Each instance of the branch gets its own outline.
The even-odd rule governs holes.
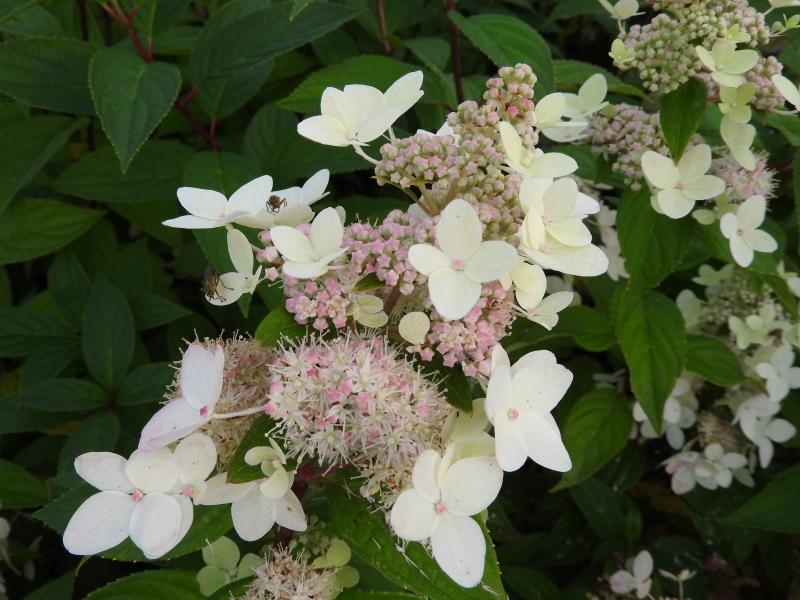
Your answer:
[[[386,55],[390,55],[392,51],[392,48],[388,38],[388,32],[384,8],[382,0],[376,0],[376,8],[379,26],[381,42],[382,42],[383,50]]]

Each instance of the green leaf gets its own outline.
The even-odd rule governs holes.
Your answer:
[[[183,185],[214,190],[229,196],[241,186],[262,174],[254,162],[238,154],[231,152],[202,152],[194,155],[187,163],[182,175]]]
[[[605,77],[610,92],[645,98],[647,97],[645,93],[637,87],[624,83],[617,77],[601,67],[576,60],[556,59],[553,61],[555,72],[555,87],[559,90],[576,90],[592,76],[599,73]]]
[[[254,419],[250,427],[239,443],[229,466],[227,480],[231,483],[245,483],[265,477],[259,465],[252,466],[245,463],[245,455],[251,448],[268,445],[266,434],[273,430],[276,424],[274,420],[267,415],[261,415]]]
[[[91,43],[75,39],[40,37],[27,37],[23,39],[13,39],[0,45],[0,92],[38,108],[78,114],[93,114],[94,110],[88,88],[87,77],[89,62],[96,49]]]
[[[505,597],[492,541],[484,528],[487,545],[487,550],[483,584],[473,588],[462,588],[449,578],[420,544],[412,542],[406,546],[405,555],[396,550],[396,539],[390,531],[382,514],[373,510],[359,497],[350,495],[342,489],[331,486],[326,490],[331,518],[326,525],[333,534],[345,541],[356,556],[404,589],[424,597],[445,600],[495,599]]]
[[[84,156],[81,161],[65,170],[53,184],[55,189],[62,193],[88,199],[111,203],[134,203],[160,201],[172,203],[172,206],[177,206],[175,192],[181,184],[181,176],[192,151],[178,142],[173,141],[151,140],[144,145],[125,173],[121,172],[117,159],[111,147],[106,147]]]
[[[91,381],[69,378],[55,378],[36,384],[13,396],[12,401],[16,404],[30,408],[45,411],[68,412],[92,410],[102,407],[107,401],[106,393],[98,386]]]
[[[93,414],[83,419],[78,426],[67,438],[62,448],[59,458],[59,471],[72,473],[75,457],[87,452],[113,451],[119,438],[120,430],[120,424],[119,419],[115,413],[108,411]]]
[[[434,381],[438,382],[438,387],[444,391],[445,398],[448,403],[460,410],[468,413],[472,412],[473,399],[478,396],[472,392],[471,381],[459,366],[449,367],[444,366],[442,359],[439,354],[435,354],[430,361],[417,360],[418,367]]]
[[[264,346],[276,346],[283,339],[291,339],[305,335],[306,331],[305,327],[297,323],[291,313],[281,306],[274,309],[268,313],[261,322],[255,332],[255,339]]]
[[[111,210],[118,214],[133,226],[140,229],[149,235],[173,248],[179,248],[183,242],[183,236],[180,229],[164,226],[162,222],[176,216],[176,208],[173,202],[154,201],[131,204],[117,203],[110,205]]]
[[[32,593],[25,597],[24,600],[47,600],[72,598],[74,589],[75,579],[75,574],[71,572],[67,572],[56,579],[49,582],[40,587]]]
[[[87,302],[82,333],[82,345],[84,358],[88,369],[97,382],[107,389],[114,389],[124,378],[132,361],[135,341],[133,319],[130,307],[124,295],[102,276],[95,284]]]
[[[48,492],[46,486],[37,478],[22,467],[0,458],[0,505],[5,509],[25,509],[40,506],[48,500]]]
[[[147,62],[138,56],[122,50],[110,48],[98,51],[92,59],[89,69],[89,81],[93,102],[103,128],[118,156],[122,172],[126,172],[132,160],[147,139],[171,109],[181,85],[181,75],[177,66],[162,62]]]
[[[717,339],[700,335],[688,335],[687,340],[687,351],[685,369],[695,373],[717,385],[730,387],[740,384],[745,378],[739,361],[727,344]]]
[[[71,242],[82,235],[104,215],[102,211],[88,209],[53,200],[35,199],[23,199],[14,203],[0,220],[0,264],[8,264],[31,260],[55,251]]]
[[[731,514],[721,519],[724,524],[755,529],[788,533],[800,533],[800,513],[797,509],[797,499],[800,495],[800,465],[795,465],[784,471],[767,483],[766,487]]]
[[[557,600],[562,597],[560,590],[543,574],[530,568],[515,566],[503,566],[503,579],[509,589],[517,594],[521,600]]]
[[[566,473],[552,491],[563,489],[582,482],[614,458],[627,443],[633,420],[630,404],[611,388],[597,388],[580,397],[569,411],[563,426],[564,443],[572,460],[572,469]]]
[[[337,64],[317,70],[308,77],[285,98],[276,103],[278,107],[302,113],[318,113],[320,108],[320,99],[325,87],[343,88],[346,84],[363,84],[370,85],[384,91],[395,81],[408,73],[419,70],[419,66],[403,62],[386,56],[364,54],[349,59]]]
[[[624,195],[619,205],[616,224],[622,255],[625,260],[625,267],[630,276],[631,286],[641,291],[655,287],[676,269],[688,251],[695,226],[694,220],[690,218],[674,220],[655,212],[650,204],[650,192],[646,188],[636,193],[629,193]]]
[[[451,50],[450,45],[446,40],[439,37],[419,37],[403,41],[406,46],[427,68],[435,72],[442,73],[450,57]]]
[[[625,540],[625,517],[617,496],[607,484],[596,478],[589,478],[580,484],[569,489],[570,495],[600,540],[606,542],[614,539],[619,540]]]
[[[600,309],[584,306],[571,306],[562,311],[559,315],[559,321],[551,333],[571,336],[582,348],[595,352],[606,350],[614,345],[615,341],[613,328],[607,316]]]
[[[685,326],[680,311],[670,299],[656,292],[648,292],[642,296],[627,289],[621,296],[615,312],[615,327],[617,338],[629,368],[632,389],[654,429],[659,432],[662,427],[663,407],[683,367],[687,352]]]
[[[690,139],[698,130],[706,107],[707,89],[705,85],[696,79],[691,79],[662,98],[660,110],[660,125],[672,157],[676,161],[680,159]]]
[[[71,252],[62,252],[57,254],[51,263],[47,274],[48,288],[55,302],[63,313],[78,327],[83,314],[85,305],[91,290],[91,281],[82,266]]]
[[[64,146],[69,138],[81,123],[78,120],[60,116],[38,116],[17,120],[0,131],[3,142],[0,152],[0,214],[5,210],[12,197],[32,179],[59,149]]]
[[[194,82],[200,86],[197,101],[209,115],[226,116],[234,112],[257,93],[268,77],[275,57],[301,46],[337,28],[358,15],[358,9],[325,3],[315,3],[314,10],[304,11],[290,21],[291,7],[285,4],[264,7],[255,3],[230,3],[215,13],[203,28],[191,54],[190,68]]]
[[[41,347],[52,342],[69,338],[74,335],[66,329],[62,321],[52,315],[23,308],[6,308],[0,310],[0,357],[8,357],[23,356],[31,353]]]
[[[773,113],[769,113],[766,118],[766,124],[782,133],[789,143],[795,147],[800,146],[800,119],[795,115],[781,115]]]
[[[141,598],[147,598],[151,600],[196,600],[200,595],[194,572],[171,570],[149,570],[120,578],[88,594],[83,600],[131,600]]]
[[[166,362],[157,362],[144,365],[132,371],[123,379],[117,394],[118,405],[125,406],[151,403],[155,403],[163,399],[168,387],[172,382],[175,376],[175,370]]]
[[[156,294],[147,293],[138,296],[131,301],[131,307],[133,314],[136,329],[140,331],[155,328],[172,322],[192,313],[188,310],[168,299]]]
[[[540,98],[554,91],[555,77],[553,63],[549,46],[542,36],[528,24],[514,16],[495,14],[482,14],[470,17],[466,17],[454,11],[448,11],[448,17],[470,41],[499,67],[506,66],[512,67],[518,63],[525,63],[530,65],[538,79],[536,86],[536,97]]]
[[[798,306],[796,297],[789,287],[787,282],[782,276],[772,273],[757,273],[757,277],[767,285],[775,294],[783,307],[794,320],[798,319]]]

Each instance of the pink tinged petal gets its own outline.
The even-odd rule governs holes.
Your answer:
[[[680,174],[678,168],[671,159],[653,151],[647,151],[642,156],[641,163],[644,174],[647,180],[654,186],[662,190],[671,189],[675,188],[678,184],[680,180]]]
[[[271,194],[273,182],[272,177],[268,175],[263,175],[247,183],[235,191],[229,199],[227,208],[229,213],[243,213],[249,215],[253,215],[257,213],[265,207],[267,201]]]
[[[509,421],[508,414],[504,411],[496,415],[494,423],[495,452],[498,465],[506,472],[513,472],[522,467],[528,457],[528,452],[525,439],[516,422]]]
[[[736,235],[730,238],[730,247],[731,253],[736,263],[743,267],[747,267],[751,264],[754,257],[754,250],[745,242],[741,236]]]
[[[571,459],[561,439],[560,433],[553,421],[534,414],[521,412],[518,419],[520,430],[524,437],[529,457],[538,464],[546,468],[560,472],[569,471],[572,467]]]
[[[78,456],[74,462],[75,469],[79,476],[92,486],[102,491],[113,490],[129,493],[133,492],[135,488],[125,475],[126,459],[116,454],[109,452],[90,452]]]
[[[484,535],[479,525],[472,518],[442,513],[436,528],[431,538],[432,549],[434,558],[445,573],[458,584],[467,588],[473,587],[479,584],[483,576],[486,549]]]
[[[414,489],[404,491],[395,501],[390,514],[390,524],[396,535],[402,539],[409,541],[424,541],[433,535],[439,516],[433,503],[423,497]]]
[[[669,189],[658,192],[656,197],[658,206],[664,215],[673,219],[679,219],[690,213],[696,202],[687,196],[681,189]]]
[[[163,448],[150,452],[134,451],[128,460],[125,470],[125,474],[134,486],[146,494],[157,492],[166,492],[172,489],[178,481],[178,466],[172,451],[168,448]]]
[[[422,452],[418,457],[415,463],[412,473],[412,481],[414,488],[419,495],[427,501],[433,504],[439,500],[440,492],[437,480],[438,473],[441,462],[441,457],[437,451],[429,449]]]
[[[343,239],[343,226],[340,217],[334,208],[329,207],[320,212],[311,224],[309,238],[316,257],[322,258],[328,255],[334,254],[340,250]]]
[[[461,199],[455,199],[445,207],[436,226],[436,239],[438,245],[449,259],[467,261],[478,249],[481,244],[483,227],[473,207],[467,202]]]
[[[341,147],[349,146],[351,143],[347,126],[340,120],[335,117],[327,115],[321,115],[308,118],[300,122],[297,127],[298,134],[319,144]]]
[[[241,539],[245,541],[254,541],[263,538],[274,524],[277,514],[277,509],[275,501],[264,497],[256,487],[255,489],[242,498],[234,502],[231,507],[231,514],[235,530]]]
[[[192,407],[184,399],[178,399],[169,402],[154,414],[142,430],[139,443],[139,451],[151,451],[165,446],[186,436],[209,420],[209,416],[201,416],[200,411]]]
[[[283,498],[275,501],[276,511],[276,523],[282,527],[300,532],[307,530],[307,520],[301,504],[296,495],[290,489]]]
[[[202,433],[194,433],[181,441],[174,450],[174,455],[177,463],[179,480],[186,483],[205,481],[211,473],[216,465],[217,459],[217,453],[215,445],[210,437]]]
[[[179,378],[179,385],[182,396],[189,405],[199,410],[206,409],[208,413],[213,411],[222,389],[224,364],[224,352],[221,346],[216,343],[210,351],[198,342],[191,344],[184,353],[181,363]]]
[[[754,250],[760,252],[774,252],[778,247],[776,240],[768,233],[762,230],[757,229],[755,230],[746,231],[743,236],[745,242]]]
[[[456,320],[465,317],[476,304],[480,296],[482,287],[480,283],[471,280],[464,273],[448,268],[443,268],[432,273],[429,277],[428,283],[430,299],[439,314],[447,320]]]
[[[208,229],[222,226],[224,223],[217,219],[209,219],[192,215],[185,215],[175,218],[166,220],[162,224],[169,227],[185,229]]]
[[[174,497],[161,493],[152,493],[144,496],[135,506],[130,523],[130,537],[134,544],[150,559],[159,558],[171,550],[178,543],[183,517],[183,512],[179,503]]]
[[[503,477],[503,472],[494,457],[481,456],[462,459],[451,465],[445,474],[442,489],[442,500],[448,512],[462,516],[471,516],[479,513],[488,507],[496,498],[501,488]]]
[[[452,262],[442,251],[435,247],[427,244],[416,244],[409,247],[408,257],[409,261],[415,269],[423,275],[428,276],[433,272],[441,268],[450,267]]]
[[[518,260],[517,250],[508,243],[501,241],[488,241],[480,244],[475,253],[471,255],[465,263],[464,272],[470,279],[481,283],[495,281],[508,274]]]
[[[253,482],[241,484],[226,483],[227,473],[223,472],[216,475],[207,481],[207,486],[206,491],[199,504],[204,505],[214,505],[229,504],[237,501],[245,497],[256,488],[256,484]]]
[[[104,491],[93,495],[83,502],[71,518],[64,532],[63,543],[68,552],[77,555],[90,555],[99,553],[118,545],[128,537],[130,519],[136,504],[128,494],[118,491]]]
[[[621,570],[616,572],[610,577],[609,582],[612,591],[618,594],[624,594],[632,591],[636,588],[637,582],[632,574],[623,570]]]
[[[507,362],[507,354],[506,361],[493,365],[486,392],[485,408],[487,416],[492,423],[497,417],[498,412],[508,409],[512,402],[513,394],[511,370]],[[493,352],[493,363],[494,363],[494,355],[498,353],[498,347],[504,356],[505,353],[498,343]]]
[[[190,187],[182,187],[177,189],[177,196],[180,203],[190,214],[212,220],[217,220],[224,215],[227,203],[227,200],[224,195],[216,191]]]
[[[274,227],[269,230],[272,243],[282,256],[289,261],[303,263],[315,260],[313,245],[307,236],[293,227],[283,226],[279,225]]]

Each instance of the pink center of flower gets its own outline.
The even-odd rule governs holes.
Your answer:
[[[464,269],[465,265],[463,260],[459,259],[455,259],[453,262],[453,269],[457,271],[461,271]]]
[[[135,502],[139,502],[144,496],[144,495],[141,491],[137,490],[131,494],[131,499]]]
[[[277,412],[277,406],[274,402],[270,401],[264,406],[264,412],[268,415],[270,416],[274,416]]]
[[[539,250],[544,253],[549,253],[550,249],[550,248],[549,244],[545,242],[540,245]]]
[[[207,416],[208,412],[208,407],[206,406],[202,406],[199,412],[202,417],[203,417]]]
[[[435,509],[437,513],[441,513],[446,512],[447,508],[444,502],[440,502],[435,505]]]
[[[185,485],[183,488],[182,493],[184,496],[191,497],[193,493],[193,487],[189,485]]]
[[[519,412],[517,409],[511,408],[508,412],[508,416],[510,420],[514,421],[515,420],[519,417]]]

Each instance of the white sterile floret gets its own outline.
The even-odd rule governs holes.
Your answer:
[[[531,183],[528,179],[524,180],[520,192],[520,202],[526,210],[526,215],[519,229],[520,249],[530,260],[544,268],[558,271],[566,274],[582,276],[593,276],[603,274],[608,269],[608,258],[602,250],[591,243],[591,233],[581,221],[590,211],[597,212],[597,202],[578,192],[577,185],[573,179],[564,178],[555,181],[540,194],[538,184]]]
[[[673,492],[679,495],[687,493],[694,489],[697,484],[706,489],[729,488],[735,475],[741,481],[746,479],[737,473],[747,465],[747,459],[744,455],[733,452],[726,452],[720,444],[713,443],[706,446],[702,454],[692,451],[686,451],[672,457],[666,461],[666,472],[672,475],[671,486]]]
[[[234,192],[229,199],[217,191],[190,187],[182,187],[177,190],[177,196],[180,203],[190,214],[167,220],[162,223],[170,227],[189,229],[205,229],[218,227],[236,222],[246,226],[246,220],[260,213],[265,207],[272,192],[273,179],[265,174],[245,184]]]
[[[770,10],[791,7],[800,7],[800,0],[769,0]]]
[[[729,117],[729,115],[725,115],[722,120],[720,128],[720,134],[734,159],[744,168],[751,171],[755,169],[756,165],[756,157],[752,150],[752,146],[756,133],[755,127],[747,123],[740,123]]]
[[[774,443],[783,443],[794,437],[797,429],[787,420],[774,417],[780,410],[780,403],[771,401],[767,396],[759,395],[751,398],[740,405],[736,414],[735,422],[739,422],[743,433],[757,447],[760,464],[762,468],[768,467],[774,455]]]
[[[252,247],[244,234],[236,229],[231,228],[227,233],[227,243],[229,256],[236,271],[220,275],[212,294],[206,293],[206,300],[214,305],[223,306],[235,302],[244,294],[253,293],[260,282],[263,267],[259,265],[254,272],[254,259]]]
[[[473,207],[463,199],[455,199],[443,210],[436,226],[436,247],[426,244],[415,244],[409,249],[408,258],[416,270],[428,277],[428,288],[431,301],[438,312],[447,320],[456,320],[465,317],[478,301],[482,288],[482,284],[500,279],[508,273],[517,260],[517,253],[513,246],[503,241],[482,241],[483,227]]]
[[[243,541],[255,541],[265,536],[275,523],[288,529],[301,532],[307,529],[307,521],[300,501],[291,489],[294,473],[287,473],[287,478],[278,477],[271,480],[267,478],[240,484],[227,483],[227,473],[220,473],[211,478],[201,504],[210,505],[231,504],[231,515],[235,531]]]
[[[769,303],[761,306],[757,314],[751,314],[742,319],[732,314],[728,319],[728,326],[731,332],[735,335],[737,347],[742,350],[746,349],[752,344],[764,345],[768,342],[771,332],[778,330],[786,330],[790,326],[778,317],[774,304]]]
[[[285,260],[282,267],[284,274],[300,279],[316,278],[326,273],[330,268],[330,263],[347,250],[342,245],[344,230],[341,218],[335,209],[329,207],[320,212],[313,221],[308,236],[296,228],[285,226],[275,226],[269,230],[272,243]]]
[[[626,69],[635,60],[636,54],[634,49],[626,45],[622,39],[616,38],[612,43],[609,55],[613,60],[615,66],[620,69]]]
[[[193,505],[203,498],[206,485],[205,481],[215,466],[217,457],[213,441],[203,434],[194,434],[181,442],[173,452],[168,447],[151,452],[135,451],[128,460],[111,452],[93,452],[80,455],[75,461],[75,469],[82,478],[100,491],[84,501],[71,518],[65,530],[63,539],[66,549],[73,554],[84,555],[96,554],[114,547],[129,537],[148,559],[159,558],[175,547],[188,531],[193,519]]]
[[[327,188],[329,182],[330,174],[329,169],[322,169],[316,173],[304,183],[302,187],[295,186],[290,188],[274,191],[266,198],[260,211],[251,217],[242,217],[236,220],[239,224],[260,229],[267,229],[275,225],[281,225],[294,226],[311,221],[313,214],[310,205],[328,195]]]
[[[399,332],[402,338],[408,342],[415,345],[423,344],[430,329],[430,319],[425,313],[418,311],[414,311],[403,316],[398,325]]]
[[[678,378],[674,387],[664,406],[663,413],[664,429],[668,443],[674,449],[679,449],[685,444],[685,435],[683,430],[692,427],[696,421],[696,410],[698,406],[698,402],[691,390],[689,381],[683,378]],[[644,438],[653,439],[660,437],[653,427],[638,400],[634,405],[633,414],[634,420],[640,424],[640,433]]]
[[[752,110],[749,104],[753,99],[756,91],[755,85],[748,82],[736,88],[724,86],[720,87],[720,100],[719,107],[721,112],[733,121],[743,124],[749,123],[752,116]]]
[[[219,345],[215,345],[212,351],[207,349],[201,344],[196,342],[189,345],[182,358],[179,376],[179,385],[180,397],[167,403],[157,412],[151,418],[142,430],[139,443],[139,450],[147,451],[160,448],[190,434],[196,429],[210,420],[222,389],[225,358],[223,348]]]
[[[413,487],[400,494],[391,509],[390,522],[395,533],[404,540],[422,542],[430,539],[433,556],[445,573],[462,587],[474,587],[482,580],[486,549],[484,535],[478,523],[471,517],[485,510],[495,499],[501,489],[503,473],[493,457],[470,457],[454,462],[444,459],[434,450],[426,450],[417,458],[412,475]]]
[[[701,46],[695,46],[696,52],[701,61],[709,70],[713,79],[722,86],[737,87],[745,82],[743,75],[757,64],[759,55],[756,51],[751,49],[737,50],[735,42],[727,39],[716,40],[710,52]]]
[[[711,199],[723,193],[725,189],[725,182],[718,177],[706,174],[711,166],[711,149],[707,144],[701,144],[687,150],[676,165],[671,159],[653,151],[647,151],[642,156],[641,163],[644,174],[648,181],[657,191],[651,200],[656,210],[673,219],[681,218],[690,213],[696,201]]]
[[[587,79],[579,89],[578,94],[567,93],[563,94],[566,102],[566,109],[565,116],[569,118],[578,119],[582,119],[598,112],[604,108],[609,104],[606,100],[606,96],[608,91],[608,85],[605,76],[600,73],[596,73]]]
[[[498,126],[504,148],[507,165],[513,170],[532,177],[563,177],[577,170],[578,166],[576,161],[570,156],[560,153],[545,153],[537,149],[532,150],[524,147],[521,137],[510,123],[500,122]]]
[[[302,136],[322,144],[335,146],[364,145],[376,139],[389,129],[399,117],[410,109],[423,95],[421,88],[423,76],[421,71],[415,71],[402,77],[392,84],[384,94],[374,87],[358,84],[345,86],[342,91],[328,86],[324,91],[321,98],[321,115],[308,118],[298,124],[297,131]]]
[[[550,413],[566,392],[572,381],[572,372],[556,362],[555,356],[547,350],[529,352],[512,366],[502,345],[498,344],[493,349],[491,374],[486,392],[485,411],[494,428],[496,455],[499,465],[506,471],[514,471],[520,468],[527,458],[546,468],[562,472],[569,471],[573,465],[561,439],[559,428]]]
[[[558,291],[544,298],[547,287],[547,278],[543,270],[537,265],[532,265],[520,260],[512,269],[509,276],[509,284],[513,282],[517,302],[524,312],[527,318],[550,330],[558,323],[558,313],[570,305],[574,297],[574,291]]]
[[[753,262],[754,252],[774,252],[778,247],[777,242],[770,234],[758,228],[764,221],[766,209],[766,199],[762,196],[752,196],[738,207],[735,213],[728,213],[722,216],[720,223],[720,228],[724,237],[728,239],[732,256],[739,266],[747,267]]]
[[[773,75],[771,79],[776,88],[786,101],[794,107],[794,113],[800,108],[800,89],[793,82],[783,75]]]
[[[557,92],[545,96],[537,102],[534,112],[534,126],[541,130],[544,135],[556,141],[565,141],[577,138],[588,125],[586,122],[572,119],[565,121],[567,106],[566,95]]]
[[[384,326],[388,321],[388,316],[383,309],[384,304],[382,300],[376,296],[368,294],[357,294],[352,297],[353,301],[349,312],[357,323],[370,328],[376,328]]]
[[[637,0],[619,0],[613,5],[607,0],[597,0],[601,5],[610,15],[614,19],[618,21],[624,21],[632,17],[644,13],[638,12],[639,6]]]
[[[785,344],[773,350],[768,361],[758,363],[755,367],[757,374],[765,380],[769,398],[772,402],[779,402],[787,396],[790,390],[800,388],[800,367],[793,367],[795,357],[794,353],[789,345]]]
[[[652,582],[651,577],[654,565],[651,554],[647,551],[643,550],[633,559],[626,562],[627,570],[620,570],[616,572],[610,577],[609,582],[612,591],[619,594],[626,594],[635,591],[637,598],[641,599],[649,597]]]

